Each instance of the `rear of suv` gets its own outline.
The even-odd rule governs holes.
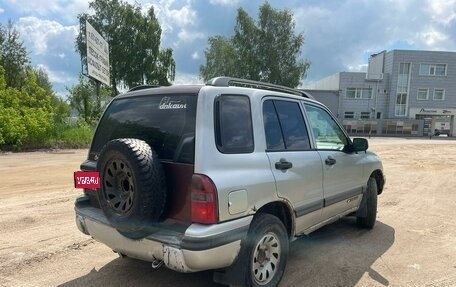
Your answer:
[[[372,228],[376,222],[377,197],[383,190],[385,181],[380,159],[370,151],[366,140],[359,138],[351,140],[329,110],[306,93],[285,87],[235,78],[219,77],[211,80],[205,85],[189,85],[135,89],[116,97],[108,106],[99,123],[94,135],[87,160],[81,164],[81,171],[98,172],[102,183],[99,188],[87,188],[75,202],[76,222],[79,230],[105,244],[121,255],[152,262],[153,267],[163,265],[180,272],[192,272],[215,269],[214,278],[217,282],[233,285],[258,286],[275,286],[279,284],[285,269],[290,242],[346,215],[355,214],[359,227]]]

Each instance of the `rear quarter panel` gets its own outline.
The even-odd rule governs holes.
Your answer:
[[[256,210],[265,204],[277,200],[275,183],[265,150],[263,126],[261,114],[260,96],[250,97],[252,112],[252,118],[254,130],[254,141],[255,147],[253,153],[239,154],[223,154],[216,147],[214,131],[214,99],[221,94],[230,94],[251,95],[258,92],[250,89],[229,87],[229,90],[225,88],[207,86],[202,88],[198,97],[195,145],[195,173],[205,174],[211,178],[218,190],[219,220],[224,221],[255,213]],[[229,193],[238,190],[246,190],[247,196],[247,202],[245,210],[236,214],[229,214]]]

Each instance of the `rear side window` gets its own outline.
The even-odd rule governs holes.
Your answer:
[[[217,147],[220,152],[229,154],[238,153],[249,153],[253,152],[254,148],[252,121],[251,114],[250,101],[247,96],[239,95],[220,95],[215,102],[215,138]]]
[[[266,138],[267,150],[284,150],[285,146],[281,129],[278,117],[272,100],[264,101],[263,108],[263,117],[265,128],[265,134]]]
[[[299,103],[295,102],[276,100],[269,100],[264,102],[263,107],[263,114],[265,126],[265,131],[267,147],[268,150],[310,150],[310,142],[307,130]]]
[[[163,160],[185,163],[194,163],[194,153],[196,117],[196,109],[197,95],[155,95],[134,97],[118,99],[114,100],[107,109],[100,122],[93,140],[91,148],[91,154],[99,153],[105,144],[112,139],[123,138],[136,138],[146,141],[157,153],[159,158]]]

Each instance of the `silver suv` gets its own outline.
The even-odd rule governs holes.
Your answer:
[[[80,231],[105,244],[120,255],[150,261],[153,267],[164,266],[180,272],[192,272],[215,269],[214,280],[224,284],[250,286],[275,286],[279,284],[285,269],[290,242],[346,215],[355,214],[359,227],[372,228],[376,222],[377,196],[382,192],[385,181],[380,158],[368,150],[367,140],[359,138],[351,139],[327,108],[302,91],[265,83],[225,77],[211,79],[206,85],[187,85],[167,87],[140,87],[118,96],[109,104],[96,129],[87,160],[80,166],[83,172],[99,173],[100,188],[86,188],[75,204],[77,226]]]

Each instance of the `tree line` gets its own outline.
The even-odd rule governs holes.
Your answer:
[[[90,13],[82,13],[77,16],[80,22],[88,21],[102,35],[109,45],[111,82],[109,86],[102,86],[97,94],[97,82],[80,74],[77,83],[67,88],[67,97],[63,100],[54,92],[46,71],[32,67],[27,51],[13,22],[9,21],[6,25],[0,23],[0,149],[18,149],[24,147],[46,147],[78,143],[74,147],[85,146],[89,143],[94,127],[107,103],[122,90],[145,84],[168,86],[174,81],[176,66],[172,49],[161,47],[162,30],[152,6],[145,12],[139,3],[132,4],[119,0],[94,0],[89,3]],[[200,78],[205,81],[215,76],[229,76],[262,81],[293,87],[297,87],[305,76],[310,63],[301,57],[301,48],[304,42],[303,33],[295,33],[295,22],[291,11],[275,9],[266,1],[259,9],[258,16],[256,20],[242,8],[238,8],[234,31],[234,35],[230,37],[214,36],[208,38],[208,46],[205,50],[205,62],[199,69]],[[86,48],[84,38],[85,31],[80,31],[75,40],[75,51],[80,54],[82,60],[86,59]],[[75,125],[69,121],[72,109],[79,117]]]
[[[32,67],[26,50],[18,32],[11,20],[6,25],[0,24],[0,147],[8,147],[13,148],[28,144],[28,145],[33,146],[39,142],[57,125],[63,122],[68,118],[70,111],[70,107],[59,97],[54,92],[48,76],[44,70]]]

